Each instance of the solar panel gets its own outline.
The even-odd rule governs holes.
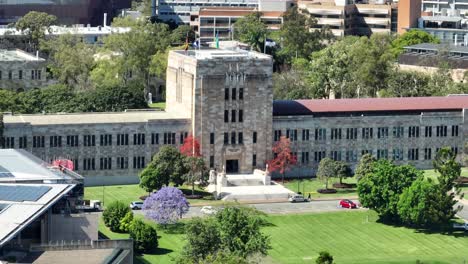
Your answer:
[[[7,207],[10,205],[8,204],[0,204],[0,213]]]
[[[14,177],[14,175],[9,171],[5,168],[0,165],[0,178],[7,178]]]
[[[9,186],[0,186],[0,200],[20,202],[27,201],[36,201],[53,188],[52,187],[46,186],[24,186],[13,185]]]

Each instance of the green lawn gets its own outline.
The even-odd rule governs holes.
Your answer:
[[[315,179],[293,180],[284,183],[285,187],[295,192],[302,192],[306,197],[310,193],[312,198],[336,198],[357,197],[356,189],[337,189],[338,192],[333,194],[320,194],[316,190],[325,188],[325,184],[321,181],[314,178]],[[343,183],[356,183],[356,178],[349,178],[347,179],[343,179]],[[338,179],[330,180],[328,188],[332,188],[332,184],[339,181]],[[278,183],[281,183],[281,180],[277,180]]]
[[[166,102],[155,102],[157,103],[153,103],[149,105],[150,108],[154,108],[165,109]]]
[[[418,259],[427,263],[464,263],[463,261],[468,259],[468,234],[461,232],[455,234],[447,235],[437,233],[430,234],[411,229],[386,225],[376,222],[376,213],[359,211],[350,212],[312,214],[268,216],[271,226],[265,228],[266,233],[270,234],[273,249],[269,252],[271,257],[279,263],[314,263],[319,251],[326,250],[332,254],[337,263],[415,263]]]

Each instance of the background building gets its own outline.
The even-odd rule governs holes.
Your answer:
[[[398,34],[402,34],[410,28],[418,27],[418,20],[421,16],[421,0],[398,0],[398,28],[397,30]]]

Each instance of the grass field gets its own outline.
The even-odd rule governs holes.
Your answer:
[[[150,108],[154,108],[165,109],[165,107],[166,103],[164,102],[155,102],[157,103],[153,103],[149,105]]]
[[[325,188],[325,184],[319,180],[315,179],[293,180],[285,182],[285,187],[295,192],[302,192],[306,196],[311,193],[311,197],[316,199],[319,198],[337,198],[356,197],[357,195],[355,189],[337,189],[338,192],[333,194],[321,194],[316,191],[319,189]],[[356,179],[354,178],[343,179],[343,183],[356,183]],[[329,182],[329,188],[332,188],[332,184],[339,181],[338,179],[334,179]]]
[[[344,211],[346,212],[290,215],[271,215],[266,218],[271,223],[262,230],[270,236],[272,248],[269,252],[268,260],[274,263],[294,264],[299,263],[314,263],[319,251],[326,250],[332,254],[336,262],[344,264],[349,263],[414,263],[418,260],[428,263],[464,263],[468,258],[468,233],[459,232],[450,234],[430,233],[402,227],[397,227],[386,225],[376,222],[377,217],[375,213],[370,211]],[[157,227],[160,248],[154,253],[136,257],[136,263],[170,263],[178,255],[184,244],[184,236],[179,228],[175,230],[165,230]],[[106,227],[100,224],[101,232],[111,238],[127,238],[128,234],[118,234],[110,232]]]

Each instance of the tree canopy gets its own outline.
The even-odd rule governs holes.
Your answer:
[[[27,36],[30,42],[32,49],[37,49],[39,44],[40,40],[44,39],[46,31],[50,31],[50,27],[55,24],[56,24],[57,20],[57,16],[46,14],[48,13],[34,11],[30,11],[30,12],[20,18],[15,24],[15,28],[20,31],[24,32]]]
[[[282,176],[282,180],[284,183],[284,176],[285,172],[292,168],[297,162],[297,158],[294,154],[293,156],[290,145],[290,141],[287,137],[282,136],[278,142],[276,142],[272,148],[275,157],[268,162],[268,166],[270,172],[278,171]]]
[[[413,29],[406,32],[399,36],[392,42],[391,47],[391,51],[392,55],[396,58],[404,51],[404,47],[424,43],[440,43],[439,39],[424,31],[416,29]]]
[[[182,216],[188,212],[189,208],[189,204],[182,192],[178,188],[172,187],[164,187],[155,193],[153,193],[145,199],[142,209],[144,212],[147,218],[155,221],[160,224],[173,224],[183,217]]]
[[[245,16],[237,20],[234,25],[234,37],[238,40],[245,43],[249,44],[253,49],[257,51],[261,51],[266,39],[267,33],[267,27],[265,23],[261,21],[262,13],[258,12],[253,13]]]

